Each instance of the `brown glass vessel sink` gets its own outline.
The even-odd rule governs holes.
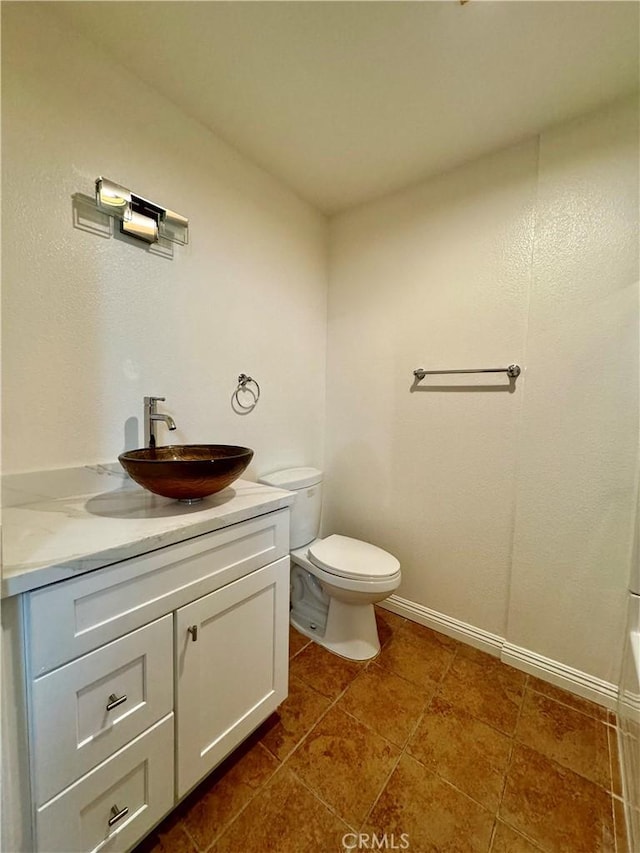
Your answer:
[[[238,478],[248,466],[253,456],[253,451],[247,447],[224,445],[197,445],[193,444],[145,448],[128,451],[119,456],[119,461],[131,478],[148,490],[159,495],[184,501],[195,501],[222,490]]]

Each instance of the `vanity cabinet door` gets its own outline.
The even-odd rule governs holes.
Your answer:
[[[179,799],[217,765],[286,698],[288,686],[289,557],[285,557],[178,610],[176,614],[177,746],[177,794]]]

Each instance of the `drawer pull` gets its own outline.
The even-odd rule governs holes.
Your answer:
[[[111,827],[130,812],[127,806],[120,810],[116,804],[111,807],[111,812],[112,816],[108,819],[108,825]]]
[[[117,697],[115,693],[111,693],[109,697],[109,702],[106,706],[106,710],[110,711],[120,705],[127,701],[127,695],[123,694],[121,697]]]
[[[198,627],[197,625],[193,625],[188,628],[188,632],[191,636],[193,641],[195,642],[197,641],[198,631]]]

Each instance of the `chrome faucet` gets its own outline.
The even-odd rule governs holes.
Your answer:
[[[166,414],[158,413],[156,407],[158,402],[164,402],[166,398],[162,397],[144,396],[144,428],[145,442],[146,446],[153,448],[157,445],[156,426],[158,422],[164,422],[170,431],[176,430],[176,425],[172,417]]]

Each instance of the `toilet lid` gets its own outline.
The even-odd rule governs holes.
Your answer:
[[[348,578],[358,579],[387,577],[395,575],[400,569],[399,561],[387,552],[371,544],[352,538],[339,535],[332,535],[326,538],[316,541],[309,547],[308,554],[311,562],[328,572]]]

